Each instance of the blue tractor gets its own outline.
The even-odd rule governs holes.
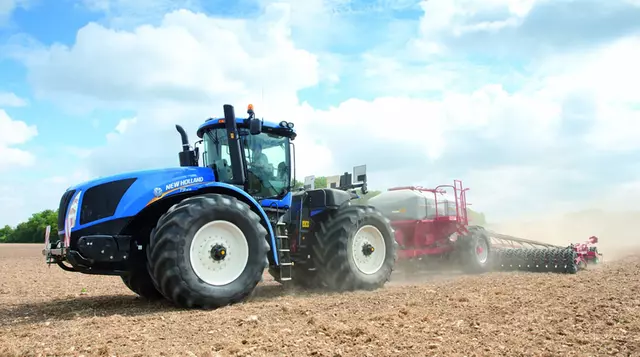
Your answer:
[[[272,123],[256,118],[250,104],[247,119],[236,119],[233,106],[224,104],[224,118],[206,120],[196,131],[200,139],[192,150],[183,127],[176,125],[182,141],[182,150],[179,154],[180,167],[127,173],[93,180],[70,188],[62,195],[59,208],[58,241],[50,242],[47,230],[44,254],[49,264],[56,263],[64,270],[89,274],[118,275],[132,291],[146,299],[168,299],[178,306],[190,308],[216,308],[244,300],[262,279],[265,269],[280,283],[340,291],[379,288],[387,282],[395,265],[397,244],[389,221],[373,207],[352,204],[357,186],[366,193],[366,172],[360,178],[362,183],[352,185],[350,173],[343,175],[339,188],[305,189],[293,190],[292,166],[295,155],[293,122]],[[199,165],[201,147],[203,163]]]

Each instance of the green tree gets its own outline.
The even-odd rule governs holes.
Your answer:
[[[292,189],[294,191],[296,191],[304,186],[304,183],[296,180],[295,179],[293,180]]]
[[[44,235],[46,226],[51,224],[51,231],[54,235],[58,231],[57,222],[57,211],[49,210],[44,210],[44,211],[33,214],[28,220],[17,225],[14,230],[7,226],[0,231],[0,237],[4,237],[3,242],[6,243],[37,243],[44,242]],[[5,234],[8,230],[9,234]]]
[[[478,225],[486,225],[486,218],[484,214],[484,213],[477,212],[467,208],[467,213],[468,219],[471,224]]]
[[[5,225],[5,227],[0,229],[0,243],[5,242],[7,241],[12,234],[13,232],[13,228],[8,225]]]
[[[326,177],[322,176],[320,176],[315,178],[314,183],[316,189],[321,188],[327,188],[327,181]]]

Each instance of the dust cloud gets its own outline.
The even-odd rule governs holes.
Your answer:
[[[510,221],[483,225],[488,229],[498,233],[520,237],[562,246],[567,246],[572,243],[585,243],[589,237],[594,235],[599,238],[598,249],[603,256],[603,261],[608,262],[618,260],[635,255],[640,255],[640,234],[635,227],[635,222],[640,222],[640,212],[616,212],[597,210],[587,210],[558,216],[518,221]],[[426,257],[421,261],[410,263],[399,261],[391,280],[390,285],[410,285],[429,282],[454,279],[463,276],[458,267],[450,262],[443,261],[436,257]]]
[[[487,228],[499,233],[530,239],[563,246],[567,246],[571,243],[581,243],[586,241],[590,236],[594,235],[598,237],[598,251],[603,254],[604,261],[616,260],[640,252],[640,234],[636,228],[635,222],[640,222],[640,212],[615,212],[599,210],[589,210],[564,215],[557,217],[544,218],[526,221],[514,221],[486,225]]]

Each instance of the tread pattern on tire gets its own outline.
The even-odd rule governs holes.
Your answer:
[[[312,259],[317,272],[316,276],[319,287],[335,291],[372,290],[380,288],[388,281],[397,261],[397,244],[394,233],[389,220],[371,206],[345,205],[330,215],[326,220],[319,223],[319,228],[315,233],[315,240],[312,250]],[[350,263],[348,255],[348,246],[350,239],[362,225],[374,225],[385,237],[387,254],[382,268],[375,274],[365,277]]]
[[[149,275],[145,265],[141,267],[135,266],[128,274],[121,275],[122,282],[132,291],[144,299],[153,301],[163,299],[164,297],[158,290],[155,285],[152,278]]]
[[[261,281],[264,270],[268,265],[267,253],[271,250],[267,240],[267,231],[261,223],[260,217],[245,203],[231,196],[212,193],[189,197],[170,208],[159,220],[156,227],[152,231],[147,251],[147,267],[157,289],[169,300],[180,307],[210,309],[240,302],[250,295],[257,284]],[[208,215],[211,219],[202,223],[212,221],[217,215],[243,221],[245,225],[235,224],[244,232],[250,246],[249,260],[243,273],[237,280],[224,287],[215,287],[207,284],[198,278],[188,262],[190,237],[185,236],[191,230],[195,233],[193,225]],[[232,289],[226,287],[236,283],[242,285],[238,288]],[[255,251],[250,251],[253,243]]]

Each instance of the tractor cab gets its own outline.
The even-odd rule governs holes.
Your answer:
[[[212,169],[217,182],[231,184],[245,191],[265,207],[287,208],[290,204],[292,178],[292,153],[294,149],[292,142],[296,136],[293,123],[284,121],[278,123],[270,122],[255,118],[253,105],[249,104],[247,112],[248,118],[236,118],[232,106],[224,106],[224,118],[208,118],[197,130],[202,150],[202,166]],[[183,135],[183,150],[180,154],[181,166],[198,166],[200,147],[190,150],[187,141]],[[182,134],[183,130],[178,127],[178,131]]]

